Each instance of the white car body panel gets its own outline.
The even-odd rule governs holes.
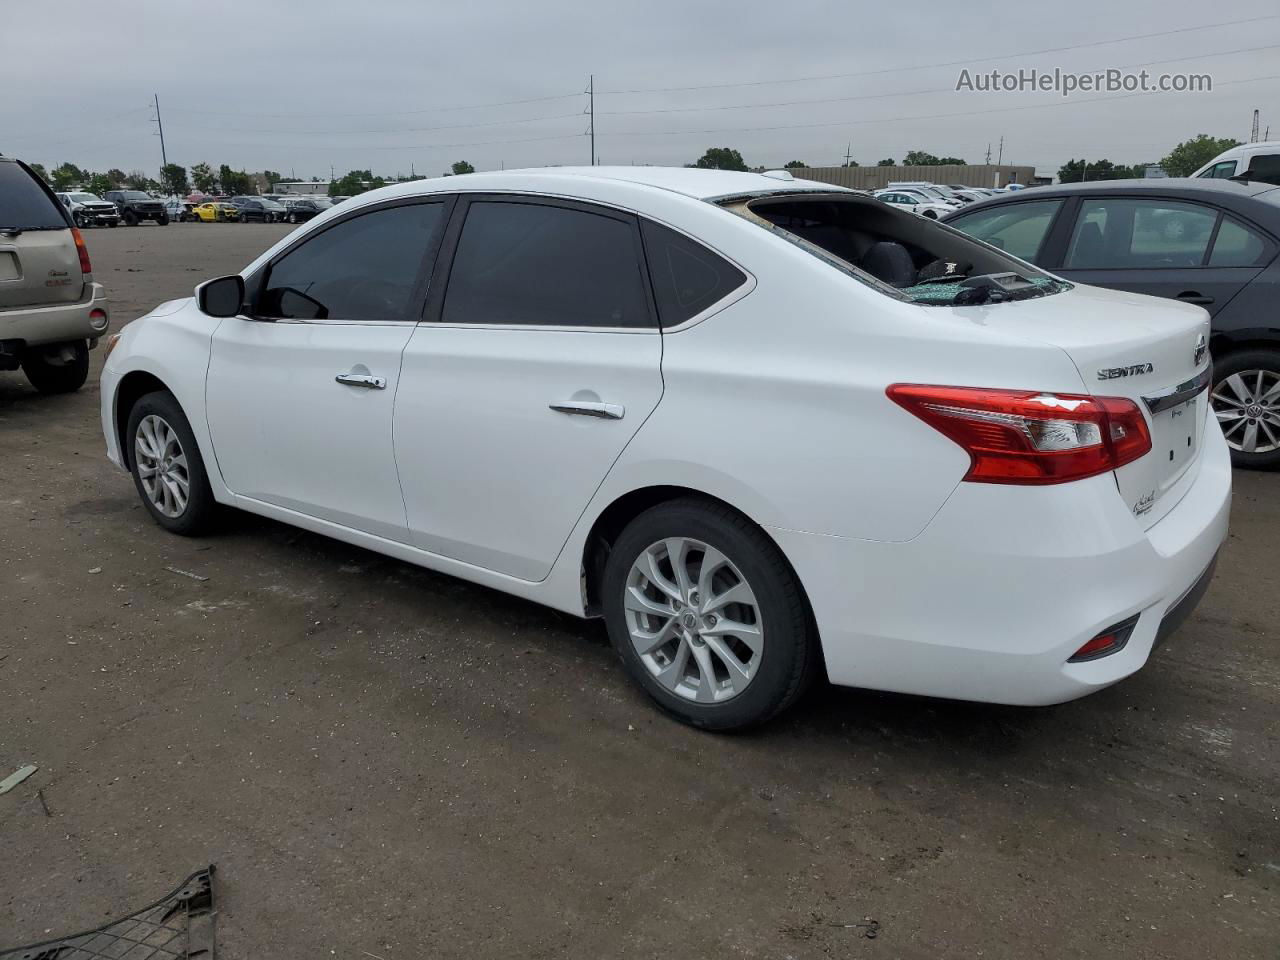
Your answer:
[[[583,559],[594,522],[620,497],[652,486],[687,488],[725,501],[765,528],[795,569],[813,608],[830,677],[835,683],[1011,703],[1048,703],[1076,697],[1128,675],[1146,662],[1161,617],[1210,564],[1225,535],[1231,485],[1227,451],[1215,420],[1198,412],[1201,439],[1151,516],[1135,517],[1124,478],[1113,472],[1066,484],[1036,487],[961,482],[970,458],[961,448],[884,396],[893,381],[1132,396],[1166,386],[1193,368],[1192,347],[1204,313],[1160,300],[1081,287],[1034,301],[978,307],[928,307],[894,299],[826,264],[801,247],[702,199],[789,190],[832,193],[830,186],[719,171],[599,168],[482,174],[397,185],[351,199],[307,223],[245,270],[248,275],[296,238],[369,203],[426,193],[518,192],[583,200],[636,211],[698,239],[749,274],[743,289],[692,320],[661,333],[430,325],[291,325],[204,317],[191,300],[167,304],[128,327],[102,373],[103,419],[110,457],[121,464],[114,399],[124,377],[145,371],[177,395],[194,429],[217,500],[583,616]],[[1089,663],[1065,664],[1066,657],[1099,630],[1137,612],[1140,626],[1122,653]],[[621,421],[567,417],[547,405],[589,393],[626,408]],[[1093,380],[1094,370],[1134,351],[1157,370],[1120,388]],[[333,381],[359,363],[388,380],[387,390],[356,392]]]

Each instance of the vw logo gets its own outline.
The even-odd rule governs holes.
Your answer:
[[[1194,348],[1193,361],[1194,365],[1198,367],[1204,360],[1207,353],[1207,344],[1204,334],[1200,334],[1197,340]]]

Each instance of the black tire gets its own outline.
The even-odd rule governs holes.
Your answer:
[[[1265,427],[1280,441],[1280,400],[1254,407],[1252,411],[1240,402],[1237,393],[1227,381],[1236,374],[1252,374],[1239,381],[1250,391],[1255,390],[1258,370],[1264,374],[1264,394],[1280,376],[1280,349],[1253,349],[1230,353],[1214,361],[1214,383],[1211,390],[1211,403],[1217,411],[1234,413],[1238,411],[1247,415],[1237,420],[1219,420],[1231,448],[1232,464],[1237,468],[1274,470],[1280,467],[1280,444],[1271,450],[1250,453],[1243,449],[1245,432],[1251,425],[1256,427],[1256,445],[1271,446]],[[1260,413],[1250,425],[1249,412]]]
[[[107,223],[110,228],[114,228],[118,226],[118,220],[112,220]]]
[[[292,212],[288,214],[288,223],[293,224],[299,223],[298,222],[297,214]]]
[[[127,210],[121,215],[126,226],[133,227],[137,226],[139,221],[135,213],[131,210]]]
[[[167,391],[156,391],[143,396],[136,401],[128,417],[125,436],[120,439],[140,499],[155,521],[170,532],[185,536],[198,536],[211,528],[218,509],[210,488],[207,475],[199,449],[189,423],[176,398]],[[146,490],[140,471],[136,443],[139,427],[144,418],[154,415],[160,418],[175,432],[187,465],[188,499],[180,514],[170,517],[159,510]]]
[[[79,212],[73,213],[73,221],[76,227],[84,230],[88,224],[83,214]]]
[[[89,366],[89,353],[87,341],[82,340],[64,343],[33,347],[25,351],[22,361],[22,369],[30,383],[41,393],[50,394],[68,393],[79,389],[86,382]]]
[[[923,214],[926,218],[934,220],[938,220],[938,215],[935,211],[927,210]]]
[[[167,214],[161,216],[157,221],[158,226],[168,226],[170,220]]]
[[[662,503],[635,518],[618,537],[609,554],[602,579],[602,604],[610,638],[629,675],[667,712],[686,723],[707,730],[725,731],[749,727],[765,722],[795,702],[811,680],[819,663],[817,642],[799,580],[781,552],[757,525],[722,503],[692,497]],[[741,574],[754,594],[764,639],[752,677],[741,691],[720,703],[698,703],[669,689],[657,680],[632,643],[624,603],[634,562],[650,547],[675,536],[698,541],[720,552]]]

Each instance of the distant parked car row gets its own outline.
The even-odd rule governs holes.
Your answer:
[[[885,189],[874,191],[873,195],[885,202],[900,206],[929,219],[938,219],[967,204],[987,199],[1004,191],[1008,188],[976,188],[957,184],[943,185],[918,181],[914,182],[896,182],[888,184]]]

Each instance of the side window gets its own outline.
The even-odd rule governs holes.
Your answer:
[[[977,210],[962,216],[949,218],[948,224],[978,239],[991,244],[1018,258],[1035,263],[1055,216],[1061,205],[1061,200],[1042,200],[1009,204],[983,210]]]
[[[259,316],[290,319],[327,319],[377,321],[415,319],[406,317],[426,255],[434,246],[444,225],[444,204],[437,202],[390,207],[360,215],[322,231],[272,264],[254,313]]]
[[[1251,181],[1280,185],[1280,154],[1257,154],[1250,159],[1246,174]]]
[[[1208,178],[1225,179],[1229,178],[1235,174],[1236,162],[1234,159],[1217,163],[1212,166],[1199,175],[1202,178]]]
[[[654,326],[644,286],[640,253],[632,222],[613,216],[553,205],[513,201],[475,201],[470,203],[451,268],[441,316],[444,323],[640,328]]]
[[[1075,225],[1063,266],[1067,269],[1130,269],[1198,266],[1202,264],[1217,216],[1216,210],[1198,205],[1169,200],[1147,200],[1117,198],[1084,201]]]
[[[719,301],[745,283],[748,279],[743,272],[719,255],[673,230],[648,220],[641,220],[642,230],[659,316],[663,327],[673,327],[688,320]]]
[[[1251,266],[1262,265],[1267,249],[1267,243],[1259,234],[1231,219],[1224,217],[1207,264],[1212,267]]]

